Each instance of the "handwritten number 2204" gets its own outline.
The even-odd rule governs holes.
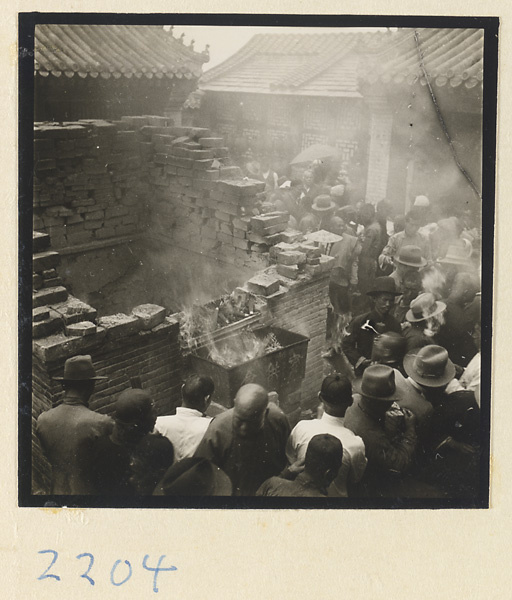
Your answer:
[[[110,581],[112,585],[119,587],[128,581],[132,575],[132,564],[127,560],[124,561],[116,560],[110,572]],[[169,567],[162,567],[162,561],[166,558],[165,554],[160,556],[156,567],[148,566],[147,562],[150,555],[145,555],[142,562],[142,567],[148,571],[153,572],[153,591],[157,593],[159,591],[157,585],[158,573],[168,571],[176,571],[177,567],[173,566]],[[38,580],[50,579],[61,580],[60,576],[50,572],[57,560],[59,552],[49,549],[39,551],[38,554],[52,554],[53,557],[49,565],[46,569],[38,578]],[[85,552],[76,556],[76,559],[88,559],[88,565],[85,571],[80,577],[86,579],[90,585],[94,586],[96,581],[89,575],[94,563],[94,556],[90,553]],[[124,570],[125,572],[124,576],[117,572],[123,562],[125,566]]]

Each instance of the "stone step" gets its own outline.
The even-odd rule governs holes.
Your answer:
[[[33,256],[33,272],[39,273],[56,267],[60,262],[60,256],[58,252],[52,251],[42,251],[44,252],[35,253]]]
[[[62,302],[66,300],[68,296],[68,292],[66,288],[62,286],[55,287],[45,288],[38,291],[33,294],[33,308],[37,308],[42,306],[54,304]]]
[[[48,234],[36,231],[33,231],[33,252],[36,253],[41,252],[45,250],[50,247],[50,237]]]

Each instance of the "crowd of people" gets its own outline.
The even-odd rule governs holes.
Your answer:
[[[209,377],[193,374],[182,386],[182,402],[173,415],[157,416],[150,392],[130,388],[118,395],[111,418],[88,409],[96,377],[90,356],[77,356],[67,360],[61,380],[65,392],[59,405],[39,415],[36,434],[52,467],[52,494],[207,496],[299,496],[373,498],[473,498],[479,493],[480,459],[480,234],[477,217],[465,207],[443,198],[434,204],[425,196],[417,196],[404,216],[396,213],[392,202],[383,200],[375,206],[349,197],[350,182],[344,169],[328,180],[315,163],[305,170],[301,182],[283,181],[268,165],[258,166],[267,188],[262,210],[287,210],[291,226],[306,232],[324,229],[338,236],[329,251],[335,259],[329,286],[330,305],[326,326],[325,370],[315,417],[290,423],[268,390],[257,384],[242,385],[234,399],[221,399],[221,405],[233,400],[233,407],[213,417],[206,415],[216,387]],[[248,165],[251,176],[258,176],[255,165]]]

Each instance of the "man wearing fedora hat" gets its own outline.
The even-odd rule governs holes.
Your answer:
[[[424,394],[427,399],[433,406],[431,433],[428,445],[430,451],[427,463],[423,471],[423,477],[426,481],[439,485],[451,496],[473,496],[478,492],[479,465],[480,411],[473,392],[464,390],[447,393],[447,387],[455,376],[455,367],[445,348],[437,345],[430,345],[407,354],[404,360],[404,367],[410,379]]]
[[[418,272],[427,265],[427,261],[422,257],[421,250],[418,246],[406,245],[401,247],[398,253],[394,258],[395,269],[390,276],[395,282],[396,287],[398,292],[403,293],[404,289],[404,279],[407,274],[411,272]]]
[[[387,332],[375,338],[374,340],[371,359],[373,364],[383,364],[393,368],[395,375],[395,384],[399,394],[397,403],[400,407],[409,409],[416,417],[417,421],[416,426],[416,430],[418,437],[422,440],[426,438],[429,429],[431,416],[433,410],[432,406],[426,399],[422,392],[408,380],[403,365],[403,360],[406,353],[406,341],[404,337],[394,332]],[[360,383],[356,381],[355,386],[360,386]]]
[[[92,459],[92,450],[95,440],[108,433],[113,427],[113,420],[89,409],[88,404],[94,389],[96,381],[108,379],[96,375],[90,355],[79,355],[66,360],[63,377],[55,377],[56,380],[61,381],[64,391],[62,402],[57,406],[41,414],[37,420],[36,431],[42,448],[52,467],[51,494],[64,495],[89,494],[95,492],[92,480],[92,471],[94,467]]]
[[[409,409],[396,407],[391,415],[386,416],[400,396],[397,390],[394,370],[388,365],[377,364],[368,367],[363,374],[362,380],[355,386],[356,392],[353,405],[346,412],[345,425],[364,440],[368,465],[362,481],[361,494],[367,496],[385,496],[394,495],[397,480],[412,467],[417,445],[416,427],[416,417]],[[397,425],[392,430],[388,423],[391,419]]]
[[[406,340],[406,352],[429,345],[437,341],[436,335],[443,320],[442,316],[446,308],[446,304],[436,300],[433,294],[429,292],[426,292],[421,294],[410,303],[410,308],[407,312],[405,317],[409,327],[404,328],[403,334]]]
[[[310,211],[316,216],[319,221],[318,229],[325,229],[330,230],[330,222],[336,210],[337,206],[328,194],[320,194],[315,198]]]
[[[287,497],[327,497],[329,487],[336,478],[341,467],[343,452],[343,447],[341,442],[337,437],[323,432],[312,437],[307,447],[304,460],[304,470],[292,481],[276,476],[270,478],[263,483],[257,491],[256,496]]]
[[[343,339],[342,350],[355,369],[356,375],[360,375],[370,362],[374,336],[390,331],[401,333],[401,327],[397,320],[390,314],[394,304],[395,298],[398,294],[393,279],[389,277],[381,277],[375,279],[373,286],[367,293],[373,304],[372,310],[356,317],[352,320],[348,328],[348,335]]]
[[[422,222],[422,216],[418,213],[417,209],[413,208],[405,215],[405,226],[404,230],[394,234],[389,239],[387,244],[382,251],[379,257],[379,265],[382,270],[387,267],[393,267],[393,261],[398,255],[402,247],[407,246],[412,246],[420,248],[421,255],[427,262],[431,260],[431,252],[430,241],[419,232]]]

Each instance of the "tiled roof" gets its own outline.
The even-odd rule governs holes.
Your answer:
[[[469,88],[483,82],[483,56],[484,34],[483,30],[473,29],[418,29],[416,30],[404,30],[396,42],[382,53],[373,68],[365,75],[365,79],[372,83],[376,81],[400,83],[405,81],[412,85],[419,82],[423,85],[427,83],[420,59],[420,51],[423,58],[423,65],[431,82],[439,86],[449,85],[456,87],[462,84]]]
[[[185,78],[189,79],[199,77],[202,72],[202,64],[208,60],[208,53],[199,53],[184,45],[169,32],[158,26],[108,25],[46,25],[36,25],[35,32],[35,73],[44,76],[51,74],[55,76],[65,75],[71,77],[76,74],[81,77],[129,77]]]
[[[420,59],[414,29],[405,29],[394,32],[305,34],[258,34],[234,55],[202,76],[199,86],[204,90],[332,96],[360,96],[360,86],[362,82],[426,83]],[[467,87],[472,87],[483,80],[483,31],[464,29],[418,29],[417,36],[425,68],[434,84],[456,86],[464,82]]]

